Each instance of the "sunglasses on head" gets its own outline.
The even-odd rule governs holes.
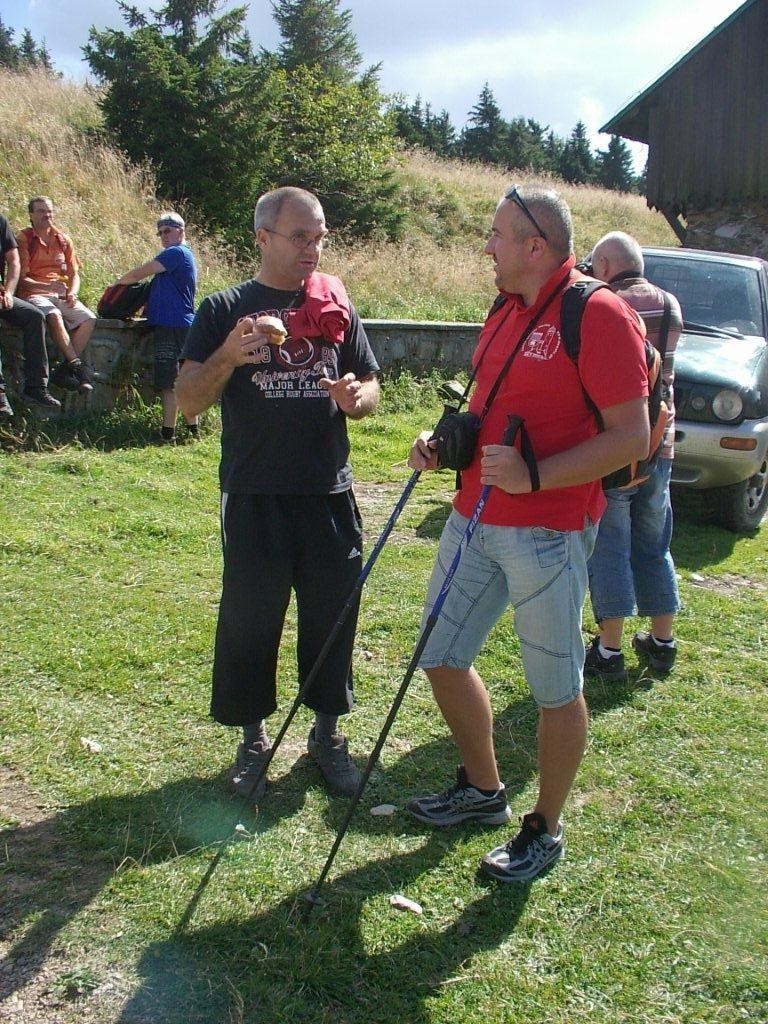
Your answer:
[[[513,185],[504,195],[504,199],[514,202],[521,210],[534,227],[540,236],[547,242],[547,236],[536,220],[525,202],[519,193],[517,185]]]

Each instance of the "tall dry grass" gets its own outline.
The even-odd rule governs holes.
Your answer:
[[[157,200],[151,166],[136,167],[103,141],[97,91],[88,86],[35,73],[22,75],[0,70],[0,207],[17,230],[28,222],[26,206],[29,196],[47,193],[55,201],[57,223],[72,235],[83,264],[83,298],[93,304],[105,286],[130,267],[145,261],[158,249],[154,223],[163,203]],[[420,151],[400,154],[395,170],[406,220],[404,238],[394,244],[380,239],[330,247],[324,258],[324,269],[343,276],[363,316],[423,319],[480,320],[493,294],[492,273],[482,248],[497,200],[512,178],[495,168],[453,160],[445,161]],[[573,213],[576,252],[583,255],[607,230],[626,230],[645,244],[675,244],[674,234],[660,215],[648,210],[643,198],[521,174],[512,177],[520,183],[547,182],[561,190]],[[253,251],[234,253],[200,229],[186,213],[188,238],[200,265],[200,297],[249,275],[256,263]]]
[[[155,225],[158,213],[166,205],[157,199],[151,166],[133,166],[122,154],[102,141],[98,93],[88,86],[38,73],[19,74],[0,69],[0,208],[16,231],[28,224],[27,201],[36,194],[49,195],[55,203],[55,223],[72,236],[82,267],[82,297],[86,303],[95,304],[104,287],[128,269],[148,260],[159,248]],[[202,292],[209,292],[240,276],[231,253],[200,230],[187,217],[187,236],[199,262]]]
[[[490,259],[482,253],[496,203],[513,181],[522,184],[542,184],[557,188],[569,204],[573,216],[575,252],[584,256],[604,233],[611,230],[625,230],[644,244],[674,245],[678,242],[663,216],[648,209],[644,197],[607,191],[596,187],[570,185],[558,179],[523,172],[507,174],[497,168],[455,160],[443,160],[421,151],[404,154],[395,174],[403,192],[403,204],[409,212],[406,239],[396,244],[366,244],[329,252],[326,263],[345,278],[359,308],[370,317],[410,317],[418,319],[481,320],[494,293]]]

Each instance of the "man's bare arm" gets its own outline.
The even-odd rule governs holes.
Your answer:
[[[118,283],[125,284],[136,283],[156,274],[164,273],[167,269],[158,260],[154,259],[143,264],[128,271],[118,279]]]
[[[571,448],[543,459],[537,464],[541,490],[548,490],[578,485],[598,479],[636,459],[646,457],[650,437],[646,398],[637,398],[601,411],[605,429],[597,435]],[[481,483],[496,485],[509,493],[527,493],[531,491],[530,473],[526,464],[516,449],[498,445],[485,445],[481,466]]]
[[[6,266],[5,282],[4,284],[6,295],[14,296],[19,282],[21,265],[18,249],[10,249],[5,252]]]
[[[232,373],[238,366],[257,363],[260,359],[259,349],[268,342],[268,336],[255,328],[253,319],[247,317],[233,328],[220,347],[216,349],[204,363],[186,359],[181,367],[175,386],[175,391],[182,413],[189,419],[198,415],[217,402]]]

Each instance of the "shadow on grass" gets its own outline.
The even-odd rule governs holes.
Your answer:
[[[179,906],[177,933],[143,950],[137,967],[142,982],[119,1017],[120,1024],[223,1024],[230,1021],[365,1022],[401,1020],[419,1024],[432,1020],[427,1003],[447,986],[460,986],[473,955],[499,946],[514,930],[530,893],[529,885],[500,886],[484,878],[477,899],[456,911],[449,909],[450,925],[425,921],[403,926],[384,950],[367,920],[378,904],[441,871],[444,859],[478,828],[471,824],[435,832],[399,811],[395,818],[373,818],[368,812],[377,802],[403,804],[413,795],[445,787],[457,758],[452,740],[446,732],[375,768],[349,830],[367,836],[375,849],[377,835],[391,843],[393,836],[423,837],[416,849],[375,859],[345,872],[343,843],[321,896],[327,901],[306,920],[304,895],[317,879],[321,866],[306,862],[306,885],[288,892],[278,904],[266,905],[250,918],[197,927],[197,901],[215,899],[217,885],[195,893],[190,885],[187,906]],[[319,784],[314,771],[302,756],[285,772],[277,769],[257,819],[247,817],[242,802],[224,796],[224,776],[188,779],[135,795],[93,798],[33,824],[3,831],[3,890],[0,900],[1,937],[11,944],[0,980],[0,1001],[33,980],[55,947],[59,932],[98,896],[119,869],[157,865],[208,846],[224,851],[240,817],[252,832],[262,833],[302,809],[308,787]],[[536,772],[537,709],[529,698],[515,699],[497,714],[495,732],[499,760],[513,806]],[[606,688],[589,700],[594,715],[630,698],[636,685]],[[331,829],[338,826],[348,807],[344,800],[330,800],[325,813]],[[508,837],[509,830],[487,829],[489,848]]]
[[[302,890],[291,891],[280,903],[256,913],[249,919],[207,927],[147,947],[138,968],[143,984],[123,1010],[118,1024],[211,1024],[225,1021],[330,1024],[403,1020],[409,1024],[424,1024],[433,1019],[426,1003],[447,986],[470,981],[470,963],[478,953],[496,948],[514,931],[530,892],[529,884],[501,892],[493,883],[448,926],[441,929],[404,921],[405,938],[382,949],[373,928],[366,926],[361,912],[365,901],[385,902],[391,893],[403,890],[446,852],[440,837],[430,836],[419,850],[392,856],[335,877],[333,901],[308,915]]]

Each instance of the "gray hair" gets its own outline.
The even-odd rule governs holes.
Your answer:
[[[546,240],[553,253],[564,260],[573,253],[573,225],[569,208],[560,194],[552,189],[534,185],[517,188],[520,196],[541,228],[546,234]]]
[[[28,205],[28,213],[31,215],[33,212],[35,204],[41,202],[46,203],[53,207],[53,202],[51,198],[45,195],[41,195],[33,198],[29,200]]]
[[[600,256],[607,258],[610,262],[615,273],[621,273],[625,271],[632,271],[640,275],[644,274],[644,260],[641,248],[636,239],[627,233],[619,231],[615,231],[606,234],[595,245],[592,254],[593,263]]]
[[[322,205],[315,195],[304,189],[293,186],[284,186],[263,194],[256,203],[254,214],[254,232],[262,228],[272,228],[276,222],[283,207],[288,201],[315,212],[319,211],[322,216]]]

